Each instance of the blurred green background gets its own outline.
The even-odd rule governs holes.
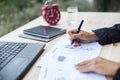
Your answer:
[[[19,27],[36,18],[40,16],[41,14],[41,9],[44,4],[46,0],[0,0],[0,36],[2,36],[15,29]],[[120,10],[120,4],[119,6],[120,0],[51,0],[55,3],[59,5],[61,11],[66,11],[67,7],[70,6],[77,6],[80,12],[89,12],[87,11],[92,12],[119,12]]]

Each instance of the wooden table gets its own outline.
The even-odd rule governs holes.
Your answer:
[[[82,27],[82,30],[90,31],[95,29],[105,27],[109,27],[115,24],[120,23],[120,13],[111,13],[95,12],[79,12],[78,17],[78,25],[79,23],[82,19],[84,19],[84,23]],[[24,29],[26,29],[39,25],[49,25],[41,18],[43,17],[38,17],[38,18],[28,23],[13,31],[0,38],[0,40],[9,41],[13,41],[28,42],[39,43],[43,43],[43,42],[32,40],[22,38],[18,37],[19,33],[20,35]],[[24,80],[38,80],[40,72],[40,68],[37,68],[35,64],[41,59],[44,55],[45,54],[50,50],[59,39],[66,36],[68,34],[65,34],[51,41],[46,43],[46,45],[45,50],[41,56],[36,62],[25,76],[23,79]],[[113,43],[115,44],[111,44],[103,46],[100,56],[104,57],[105,58],[113,61],[120,62],[120,43]],[[68,30],[76,28],[75,26],[71,26],[67,24],[68,18],[67,19],[67,14],[66,12],[62,12],[61,15],[61,19],[59,23],[55,26],[52,27],[59,27],[64,28]],[[108,80],[111,80],[111,78],[108,78]]]

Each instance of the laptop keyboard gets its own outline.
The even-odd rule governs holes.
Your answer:
[[[0,70],[12,59],[22,50],[28,45],[25,43],[21,43],[15,42],[17,43],[13,42],[3,42],[0,46]]]

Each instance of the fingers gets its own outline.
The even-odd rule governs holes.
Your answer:
[[[76,65],[75,64],[75,68],[81,72],[90,72],[92,70],[91,67],[91,60],[87,61],[85,61]]]
[[[75,38],[79,39],[80,35],[78,34],[73,34],[70,36],[70,40],[77,39]]]
[[[68,34],[71,36],[77,32],[77,30],[76,29],[68,31]]]
[[[75,28],[74,30],[70,30],[68,33],[70,37],[70,40],[72,40],[76,38],[79,38],[79,34],[76,34],[77,30]]]
[[[85,61],[78,64],[75,66],[82,66],[86,65],[92,61],[90,60],[86,61]]]
[[[89,72],[93,71],[92,70],[90,66],[85,66],[84,68],[80,68],[78,69],[79,71],[84,73]]]
[[[74,33],[78,30],[72,30],[68,32],[68,33],[70,37],[70,39],[71,41],[77,38],[78,39],[80,40],[76,41],[76,42],[80,43],[79,42],[85,43],[89,43],[90,41],[90,40],[89,36],[90,38],[89,34],[91,33],[86,32],[81,30],[80,33],[76,34]]]
[[[95,58],[94,59],[82,62],[76,65],[75,64],[75,68],[81,72],[85,72],[96,71],[96,68],[98,64],[97,63],[102,59],[99,57]]]
[[[76,41],[73,43],[74,47],[76,47],[80,46],[80,42]]]
[[[75,34],[71,35],[71,36],[70,40],[75,42],[72,44],[76,47],[80,45],[80,39],[78,38],[79,36],[79,34]]]

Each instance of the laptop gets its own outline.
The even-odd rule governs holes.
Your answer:
[[[37,59],[42,53],[44,50],[45,44],[39,43],[30,43],[14,42],[10,42],[0,41],[0,80],[21,80],[25,75],[30,68]]]

